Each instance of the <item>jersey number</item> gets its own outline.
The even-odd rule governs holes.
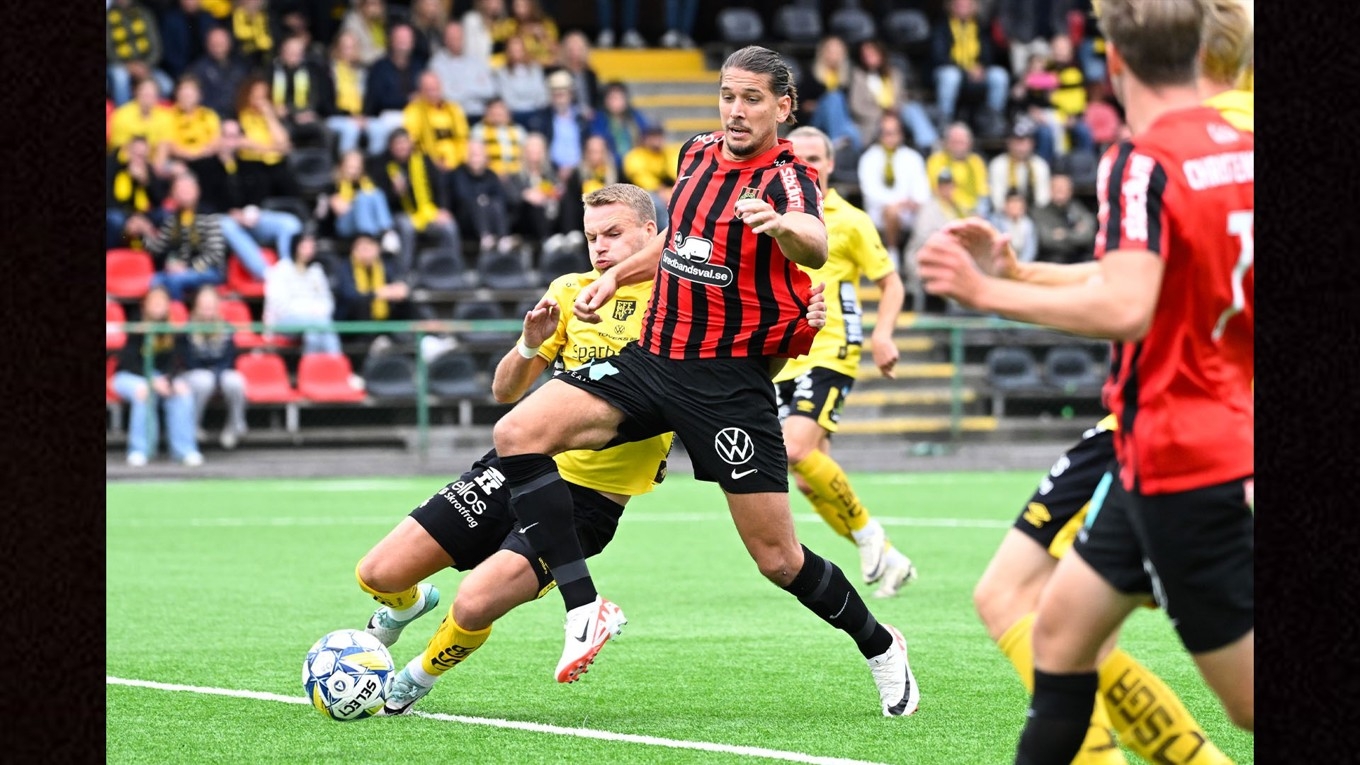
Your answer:
[[[1228,233],[1238,238],[1240,243],[1239,257],[1231,275],[1232,304],[1221,313],[1211,335],[1214,342],[1221,340],[1227,323],[1233,316],[1241,312],[1245,305],[1245,295],[1243,285],[1246,272],[1251,268],[1254,262],[1254,211],[1232,211],[1228,217]]]

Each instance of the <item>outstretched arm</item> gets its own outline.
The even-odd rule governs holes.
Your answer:
[[[561,312],[555,300],[545,295],[525,316],[522,339],[500,361],[494,374],[492,386],[493,396],[498,403],[514,403],[524,396],[536,378],[547,368],[550,361],[538,353],[538,348],[554,333],[561,317]]]
[[[784,256],[794,263],[813,269],[819,269],[825,264],[828,255],[826,227],[822,220],[807,213],[793,210],[780,214],[764,199],[746,199],[737,201],[734,206],[738,219],[750,227],[753,232],[768,234],[777,241]]]

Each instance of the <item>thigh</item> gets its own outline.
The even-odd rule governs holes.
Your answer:
[[[610,443],[615,437],[624,416],[610,401],[564,380],[565,375],[552,379],[517,403],[496,425],[494,435],[497,449],[503,453],[537,453],[554,455],[572,449],[599,449]]]
[[[194,369],[185,372],[182,376],[195,397],[206,397],[211,396],[217,384],[217,378],[211,370],[203,369]]]
[[[368,552],[361,565],[370,573],[363,576],[380,586],[383,591],[401,591],[454,564],[446,549],[436,540],[430,531],[412,516],[402,519],[394,529]]]
[[[600,553],[613,540],[624,507],[593,490],[567,482],[573,498],[573,518],[575,530],[585,559]],[[528,562],[537,579],[538,598],[551,589],[555,583],[548,567],[536,553],[516,522],[514,529],[502,542],[500,549],[514,553]]]
[[[422,528],[436,545],[443,550],[449,560],[445,565],[461,571],[473,568],[496,551],[514,527],[515,519],[510,507],[510,495],[495,455],[490,453],[477,462],[457,480],[446,485],[410,513],[410,518]]]
[[[112,385],[115,392],[122,400],[129,402],[135,401],[139,393],[143,394],[150,389],[146,377],[123,371],[117,371],[113,378]]]
[[[1092,497],[1106,472],[1115,459],[1113,433],[1098,425],[1086,432],[1080,441],[1060,456],[1039,484],[1014,523],[1014,528],[1033,539],[1055,559],[1062,557],[1071,546],[1086,517]]]
[[[220,373],[219,378],[219,383],[224,393],[245,392],[245,383],[244,376],[238,371],[234,369],[227,369]]]
[[[1119,468],[1117,463],[1111,463],[1094,491],[1084,524],[1079,531],[1071,550],[1113,588],[1124,594],[1146,596],[1152,593],[1152,583],[1144,567],[1142,542],[1131,521],[1133,498],[1122,486],[1117,476]],[[1065,554],[1063,560],[1074,556]]]
[[[1020,530],[1011,527],[1006,533],[999,547],[976,585],[974,598],[977,609],[992,639],[996,640],[1023,616],[1037,608],[1043,590],[1057,566],[1057,562],[1044,546]]]
[[[1079,555],[1068,555],[1059,562],[1040,599],[1033,635],[1035,668],[1052,673],[1070,673],[1095,671],[1102,647],[1129,614],[1143,602],[1141,596],[1121,593]]]

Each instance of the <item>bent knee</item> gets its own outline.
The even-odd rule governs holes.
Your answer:
[[[149,394],[149,386],[145,383],[138,383],[133,390],[133,396],[136,401],[141,402],[147,401]]]
[[[356,574],[361,584],[372,590],[382,593],[392,593],[404,591],[418,583],[405,581],[399,566],[387,557],[375,551],[368,554],[360,561],[356,569]]]
[[[772,548],[753,554],[756,565],[762,576],[779,586],[784,587],[791,583],[802,566],[801,549],[794,551]]]

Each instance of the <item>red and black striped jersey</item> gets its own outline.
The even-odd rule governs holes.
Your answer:
[[[717,132],[692,137],[680,150],[676,182],[670,202],[668,232],[639,341],[641,348],[664,357],[679,359],[761,356],[796,357],[808,352],[816,332],[804,317],[811,285],[809,277],[784,256],[777,241],[767,234],[757,234],[735,217],[734,204],[741,199],[761,198],[780,213],[800,211],[822,218],[822,199],[815,171],[796,159],[789,141],[781,139],[768,151],[744,161],[732,161],[722,155],[723,133]]]
[[[1180,493],[1250,476],[1254,473],[1254,408],[1252,388],[1254,354],[1254,140],[1251,134],[1235,129],[1212,108],[1175,110],[1158,118],[1144,133],[1110,148],[1099,164],[1097,186],[1099,204],[1096,256],[1119,250],[1145,250],[1162,259],[1164,267],[1159,297],[1149,332],[1141,341],[1112,344],[1111,373],[1104,390],[1107,407],[1120,419],[1116,445],[1124,487],[1146,494]]]

